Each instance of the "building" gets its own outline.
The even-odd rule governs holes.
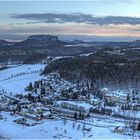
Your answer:
[[[80,112],[86,114],[86,115],[89,114],[90,110],[92,106],[93,105],[91,105],[87,103],[81,102],[67,101],[57,101],[55,105],[57,107],[63,110],[64,109],[70,111],[72,111],[80,113]]]
[[[110,91],[110,90],[105,94],[104,95],[105,100],[106,99],[108,103],[114,104],[118,102],[123,103],[125,103],[127,100],[127,94],[125,94],[123,90]]]

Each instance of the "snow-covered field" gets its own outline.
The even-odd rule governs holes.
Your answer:
[[[15,119],[17,119],[17,117],[9,115],[9,113],[2,113],[4,117],[8,118],[4,120],[0,120],[0,135],[4,136],[8,138],[15,139],[51,139],[55,138],[58,139],[60,138],[65,139],[82,139],[80,138],[88,139],[86,138],[93,139],[130,139],[131,137],[123,135],[112,133],[110,129],[106,128],[97,127],[88,125],[85,125],[86,130],[87,129],[91,129],[90,131],[82,130],[83,128],[83,124],[77,122],[75,123],[72,121],[67,120],[66,122],[63,120],[46,120],[41,124],[35,126],[29,127],[16,124],[12,121]]]
[[[25,92],[24,88],[31,82],[33,82],[42,78],[44,76],[40,76],[40,72],[43,68],[44,70],[45,65],[40,64],[37,64],[33,65],[23,65],[11,68],[10,68],[0,71],[0,90],[4,89],[8,94],[9,94],[11,91],[13,95],[19,93],[20,93],[24,94]]]

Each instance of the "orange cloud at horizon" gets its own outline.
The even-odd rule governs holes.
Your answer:
[[[131,25],[127,24],[119,25],[103,25],[85,24],[77,24],[73,23],[61,24],[51,24],[42,23],[38,24],[32,24],[14,25],[0,25],[0,33],[3,34],[21,35],[42,34],[60,34],[65,35],[69,34],[76,35],[89,35],[106,36],[131,36],[140,37],[140,25]]]

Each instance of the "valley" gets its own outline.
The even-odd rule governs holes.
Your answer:
[[[139,138],[140,134],[140,89],[139,73],[140,59],[140,51],[139,47],[126,47],[103,46],[90,46],[85,45],[85,41],[83,45],[75,45],[80,41],[74,41],[72,46],[62,46],[68,44],[58,40],[58,37],[46,36],[31,36],[25,41],[13,46],[2,47],[3,50],[0,55],[2,57],[6,56],[5,62],[1,61],[0,80],[0,135],[8,139],[14,138],[58,138],[72,139],[83,138],[97,139],[117,137],[119,139],[124,139]],[[50,129],[47,129],[50,125],[54,126]],[[25,42],[27,46],[24,48]],[[56,46],[56,40],[58,43]],[[25,132],[28,135],[24,135]]]

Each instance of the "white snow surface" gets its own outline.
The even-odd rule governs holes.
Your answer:
[[[56,102],[57,104],[66,103],[79,106],[84,107],[86,109],[90,109],[92,106],[93,108],[93,106],[89,104],[84,102],[80,102],[70,101],[58,101]]]
[[[74,121],[68,120],[67,120],[65,126],[64,124],[64,120],[60,118],[58,119],[52,120],[48,120],[38,121],[42,124],[39,124],[34,126],[30,126],[30,127],[17,124],[12,121],[17,119],[21,116],[13,116],[6,112],[2,112],[1,114],[3,115],[5,119],[4,120],[0,120],[0,137],[5,137],[11,139],[61,139],[92,139],[131,139],[131,137],[119,134],[113,133],[111,129],[109,127],[101,127],[93,125],[90,125],[86,124],[87,129],[91,128],[91,131],[88,132],[86,131],[83,132],[82,127],[83,129],[83,123],[77,122],[76,122],[74,128],[73,125]],[[40,76],[40,69],[45,69],[43,68],[47,65],[38,64],[34,64],[36,65],[23,65],[12,68],[9,68],[5,70],[0,71],[0,90],[4,89],[7,93],[13,92],[12,93],[13,95],[19,93],[26,94],[25,90],[23,89],[30,83],[28,82],[33,82],[37,80],[39,80],[43,78],[43,76]],[[104,124],[104,126],[105,126],[109,123],[108,122],[102,121],[97,121],[93,116],[94,122],[93,120],[93,124],[96,124],[96,122],[100,125]],[[120,124],[119,123],[115,124],[111,123],[116,126],[120,126]],[[78,128],[79,123],[80,124],[80,128],[78,130]],[[85,108],[90,106],[87,106],[84,104]]]
[[[46,120],[41,124],[35,126],[29,127],[17,124],[14,124],[16,123],[12,121],[18,118],[15,116],[10,116],[9,113],[2,113],[4,117],[8,117],[7,118],[6,120],[0,120],[0,135],[11,139],[55,139],[53,138],[57,139],[61,138],[62,139],[70,139],[68,138],[75,139],[117,139],[130,139],[131,137],[123,135],[118,134],[111,132],[111,130],[107,128],[103,128],[99,127],[86,125],[86,126],[84,127],[88,129],[91,128],[91,131],[87,132],[82,130],[83,126],[83,124],[81,123],[76,122],[74,128],[73,125],[74,121],[67,120],[65,126],[64,124],[64,120]],[[80,124],[80,128],[78,130],[78,125]]]
[[[39,80],[44,77],[42,76],[40,76],[40,71],[44,69],[45,65],[40,64],[37,64],[33,65],[23,65],[11,68],[10,68],[0,71],[0,90],[4,89],[4,91],[5,91],[9,94],[11,91],[13,95],[19,93],[17,94],[22,93],[22,94],[26,93],[24,89],[25,89],[25,87],[29,85],[30,82],[34,82],[34,81]]]

